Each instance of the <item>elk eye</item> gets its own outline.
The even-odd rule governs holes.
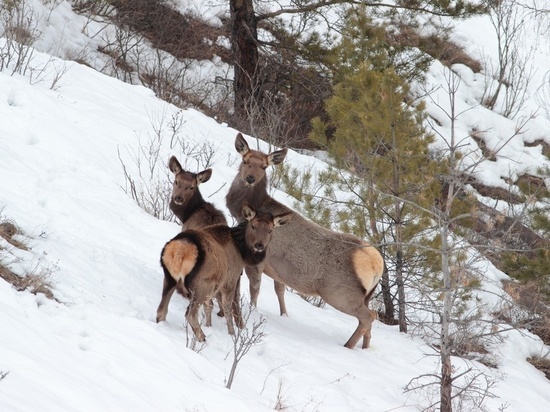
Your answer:
[[[269,232],[270,235],[273,231],[273,229],[270,229]]]
[[[262,168],[261,166],[262,170],[266,170],[267,168],[267,166],[262,166]]]
[[[190,190],[194,190],[194,186],[192,186],[188,189]]]
[[[252,224],[251,227],[254,231],[256,228],[254,224]]]

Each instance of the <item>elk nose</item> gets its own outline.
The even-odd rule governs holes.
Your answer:
[[[183,203],[183,199],[182,196],[175,196],[174,199],[176,203]]]
[[[255,182],[255,178],[252,176],[250,175],[246,177],[246,182],[250,184],[253,184]]]
[[[264,246],[263,243],[255,243],[254,246],[255,250],[259,252],[262,252],[264,250]]]

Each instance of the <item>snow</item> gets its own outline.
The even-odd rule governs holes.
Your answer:
[[[423,341],[377,321],[373,325],[371,348],[349,350],[342,346],[356,327],[356,320],[329,307],[316,308],[292,293],[286,293],[290,317],[280,317],[271,279],[264,277],[257,310],[250,315],[248,326],[265,318],[264,339],[240,361],[232,388],[224,388],[232,363],[233,342],[222,319],[214,316],[212,328],[204,328],[208,344],[197,352],[187,347],[188,338],[182,322],[188,301],[174,294],[165,323],[154,322],[161,293],[163,275],[159,263],[160,248],[180,230],[177,224],[156,219],[142,210],[123,189],[126,184],[119,154],[133,175],[138,172],[130,154],[172,116],[180,116],[184,123],[179,135],[187,142],[208,143],[215,151],[212,180],[200,186],[204,197],[226,212],[224,197],[238,165],[233,143],[237,132],[194,110],[181,110],[164,102],[144,87],[129,85],[71,61],[63,61],[35,51],[33,66],[50,68],[39,81],[7,71],[0,73],[0,214],[20,226],[28,251],[15,250],[3,241],[0,257],[19,275],[34,271],[51,273],[55,300],[17,290],[0,278],[0,372],[10,372],[0,383],[0,411],[269,411],[281,404],[291,411],[417,411],[427,404],[421,393],[403,391],[412,378],[438,371],[437,356]],[[550,411],[550,382],[524,359],[548,353],[548,348],[528,332],[511,331],[495,350],[498,368],[477,367],[496,381],[495,398],[488,400],[488,410],[497,410],[504,404],[508,412]],[[487,182],[499,182],[507,168],[517,171],[545,161],[537,150],[512,148],[503,157],[501,167],[484,167],[482,175]],[[477,106],[459,126],[462,137],[473,124],[494,134],[494,147],[508,136],[514,125]],[[67,2],[58,3],[59,14],[53,13],[44,44],[55,45],[62,37],[84,42]],[[323,168],[323,161],[290,151],[286,161],[294,167]],[[476,95],[474,74],[461,88],[461,108]],[[164,166],[171,154],[182,160],[182,152],[169,147],[166,138],[161,144],[159,156]],[[489,264],[485,270],[497,285],[503,274]],[[543,120],[537,121],[528,133],[544,137]],[[56,87],[51,88],[56,66],[66,70]],[[433,82],[441,82],[442,67],[432,69]],[[248,281],[243,276],[242,293],[248,300]],[[277,191],[275,197],[290,204],[292,199]],[[198,172],[202,165],[190,160],[188,166]],[[252,137],[246,136],[252,148],[257,144]],[[269,150],[267,144],[260,142],[262,150]]]

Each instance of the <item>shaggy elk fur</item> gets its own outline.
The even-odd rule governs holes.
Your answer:
[[[354,348],[362,336],[362,348],[369,348],[372,324],[376,317],[376,313],[367,307],[369,300],[382,275],[384,268],[383,258],[377,249],[358,238],[348,234],[338,233],[320,226],[304,218],[268,195],[267,188],[266,167],[279,164],[285,159],[287,149],[280,150],[267,154],[250,149],[240,132],[235,140],[235,148],[242,157],[242,163],[226,197],[226,204],[231,213],[236,219],[241,220],[240,210],[245,202],[256,210],[262,210],[273,214],[292,213],[292,220],[274,234],[264,261],[256,267],[247,267],[246,271],[249,278],[252,303],[256,304],[259,291],[262,271],[275,280],[275,289],[279,302],[281,315],[287,314],[284,298],[285,285],[303,294],[319,296],[330,305],[342,312],[358,318],[359,326],[345,344],[346,348]]]
[[[199,230],[189,229],[180,233],[165,245],[161,253],[161,265],[165,275],[161,301],[157,311],[157,322],[166,320],[168,302],[175,289],[191,301],[186,313],[186,318],[198,340],[205,341],[205,336],[198,320],[198,313],[201,305],[205,305],[208,320],[211,313],[213,296],[220,296],[221,304],[227,324],[228,334],[235,334],[231,315],[232,313],[238,327],[244,327],[240,309],[239,280],[245,265],[258,265],[265,257],[267,247],[275,227],[286,223],[291,218],[290,213],[284,213],[276,216],[266,213],[257,213],[247,205],[243,205],[242,212],[243,222],[232,228],[222,224],[209,226]]]
[[[195,174],[184,170],[175,156],[172,156],[169,161],[169,169],[174,175],[174,180],[170,204],[170,208],[174,215],[182,222],[182,231],[189,229],[198,229],[215,224],[227,224],[224,214],[210,203],[204,200],[198,188],[200,184],[207,182],[210,178],[212,173],[212,169],[207,169],[201,172]]]

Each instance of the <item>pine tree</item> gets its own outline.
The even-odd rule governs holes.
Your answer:
[[[386,272],[382,285],[386,317],[394,319],[394,301],[398,302],[398,319],[401,331],[407,331],[405,287],[406,273],[414,273],[419,264],[418,246],[413,246],[429,226],[429,217],[421,208],[430,208],[441,189],[436,176],[441,165],[431,160],[429,146],[433,139],[422,127],[423,115],[422,106],[413,107],[409,105],[409,87],[403,76],[396,73],[391,63],[396,57],[390,57],[384,47],[378,47],[382,31],[373,28],[370,21],[360,16],[351,16],[349,27],[335,53],[335,68],[339,68],[335,77],[341,81],[336,85],[334,95],[325,103],[329,120],[314,119],[311,139],[325,145],[339,167],[351,171],[351,177],[341,177],[341,187],[352,195],[349,200],[347,210],[338,212],[342,230],[355,232],[358,236],[371,237],[376,244],[385,244],[384,253],[389,271],[394,275],[392,280]],[[356,36],[363,29],[362,34],[371,33],[364,37]]]

